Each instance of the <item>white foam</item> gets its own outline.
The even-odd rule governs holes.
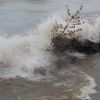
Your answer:
[[[49,65],[53,59],[51,53],[46,50],[47,49],[49,48],[51,40],[49,36],[48,36],[51,31],[50,32],[50,28],[51,22],[50,24],[49,21],[45,23],[40,25],[39,26],[36,33],[32,35],[22,36],[14,36],[10,38],[9,39],[4,37],[0,36],[0,71],[0,76],[3,77],[8,77],[6,76],[12,77],[16,77],[14,76],[18,75],[22,77],[32,74],[34,73],[32,71],[35,69],[33,68],[40,67],[44,67]],[[2,72],[3,70],[3,74]],[[8,71],[9,70],[11,71]]]
[[[73,53],[66,53],[69,55],[75,57],[82,59],[86,58],[86,55],[81,53],[75,52],[71,52]]]
[[[95,90],[96,84],[94,79],[88,75],[86,74],[84,74],[85,78],[86,82],[87,81],[85,85],[83,85],[80,89],[80,94],[76,96],[78,97],[76,98],[81,98],[83,100],[91,100],[91,99],[90,95],[96,93],[98,91]]]
[[[9,38],[6,38],[2,36],[0,36],[0,76],[3,77],[16,77],[14,76],[18,75],[22,77],[31,77],[33,73],[34,68],[41,67],[49,66],[53,60],[54,61],[56,59],[52,54],[51,52],[46,49],[51,49],[50,43],[51,45],[51,39],[54,34],[52,33],[52,29],[55,25],[55,20],[58,20],[58,23],[65,25],[65,21],[61,18],[56,16],[54,16],[47,19],[47,20],[37,26],[37,29],[33,30],[35,31],[32,31],[26,35],[22,36],[22,35],[17,36],[13,36]],[[84,35],[82,35],[83,39],[87,38],[92,35],[92,33],[95,31],[98,35],[99,33],[99,21],[97,21],[94,26],[94,27],[87,22],[83,25],[81,26],[83,30],[83,32],[79,34],[83,34],[84,32]],[[87,33],[90,34],[88,37]]]

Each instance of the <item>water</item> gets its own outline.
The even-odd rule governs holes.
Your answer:
[[[51,30],[55,23],[55,19],[58,19],[60,23],[63,23],[63,19],[62,17],[65,10],[65,5],[69,5],[72,11],[79,8],[80,4],[84,6],[82,13],[82,17],[87,20],[85,26],[82,26],[83,32],[89,34],[83,34],[83,39],[86,38],[90,39],[91,34],[95,32],[98,34],[94,37],[96,42],[99,41],[98,35],[100,31],[99,26],[100,21],[98,17],[100,14],[99,9],[100,1],[96,0],[39,0],[0,0],[0,57],[0,100],[92,100],[99,100],[100,96],[100,87],[99,89],[100,81],[99,82],[100,73],[99,75],[100,67],[99,69],[100,54],[95,55],[87,57],[81,57],[83,55],[75,54],[80,57],[78,58],[73,62],[72,58],[61,55],[58,59],[54,53],[50,50],[51,46],[50,47],[51,39]],[[60,65],[57,69],[55,64]]]

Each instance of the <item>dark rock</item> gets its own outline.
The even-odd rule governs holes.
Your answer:
[[[100,43],[96,43],[86,39],[87,40],[81,41],[77,40],[79,39],[72,38],[74,39],[69,39],[65,37],[64,38],[60,37],[57,37],[53,39],[53,44],[54,52],[64,52],[68,50],[69,51],[73,51],[86,54],[92,54],[100,52]]]

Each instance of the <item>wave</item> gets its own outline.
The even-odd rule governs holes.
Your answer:
[[[36,71],[39,71],[38,67],[39,68],[41,68],[43,72],[42,75],[45,71],[46,68],[47,72],[46,72],[48,75],[49,71],[47,70],[52,70],[54,66],[54,62],[56,62],[58,58],[52,53],[51,39],[55,34],[52,33],[52,30],[55,25],[55,20],[64,25],[66,24],[62,17],[54,16],[52,17],[50,17],[42,23],[38,25],[36,29],[33,30],[35,31],[28,32],[27,35],[19,35],[8,37],[0,36],[0,77],[3,78],[15,78],[18,76],[34,80],[37,77],[34,75]],[[94,42],[100,42],[100,18],[97,18],[97,19],[94,25],[92,25],[86,20],[81,19],[86,23],[79,25],[81,26],[78,26],[82,28],[82,32],[76,33],[76,35],[81,35],[81,40],[89,39],[90,40]],[[86,74],[86,79],[88,82],[88,84],[87,84],[81,88],[81,94],[76,96],[78,96],[78,98],[83,98],[82,100],[88,99],[90,100],[89,94],[95,93],[93,92],[92,92],[96,85],[94,80],[90,77],[87,75]],[[79,54],[81,55],[75,53],[70,55],[77,55],[81,57],[79,58],[84,58],[83,55]],[[63,60],[66,62],[67,59]],[[76,28],[78,28],[77,26]],[[66,65],[67,67],[67,64]],[[45,69],[42,69],[43,68]]]
[[[7,37],[0,36],[0,76],[3,77],[16,77],[18,75],[22,77],[31,77],[33,74],[34,69],[38,67],[44,67],[49,66],[54,58],[51,53],[47,50],[50,46],[51,39],[50,38],[50,34],[52,26],[54,23],[54,21],[50,19],[48,21],[44,22],[45,23],[39,25],[36,30],[35,30],[31,33],[26,34],[28,35],[20,36],[20,35],[9,37],[11,38],[5,38]]]
[[[91,100],[90,95],[91,94],[93,94],[97,92],[94,88],[96,87],[96,84],[94,79],[88,75],[83,73],[83,74],[85,78],[85,82],[81,85],[83,85],[80,89],[80,93],[74,96],[76,96],[76,97],[81,99],[82,100]]]
[[[50,44],[51,44],[51,39],[54,34],[52,34],[52,28],[53,28],[55,24],[55,20],[56,20],[60,23],[64,25],[65,23],[65,21],[60,17],[54,16],[47,19],[47,20],[42,23],[38,25],[36,29],[33,29],[35,30],[31,32],[26,35],[18,35],[7,38],[2,36],[0,36],[0,76],[3,77],[14,77],[17,75],[24,77],[31,76],[31,78],[35,68],[40,67],[45,67],[49,66],[57,59],[54,55],[50,50],[52,48]],[[95,42],[99,42],[100,40],[100,28],[99,30],[100,24],[100,18],[98,18],[93,26],[88,21],[84,20],[85,24],[83,24],[80,26],[78,27],[82,27],[82,32],[77,34],[81,34],[81,40],[88,39],[90,39],[91,41]],[[91,38],[92,37],[94,38],[91,40]]]

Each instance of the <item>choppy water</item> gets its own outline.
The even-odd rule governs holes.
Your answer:
[[[90,34],[95,33],[99,34],[100,30],[99,31],[100,24],[99,16],[100,14],[99,9],[100,1],[98,0],[42,0],[0,0],[0,56],[0,100],[91,100],[91,96],[93,100],[99,100],[100,94],[100,87],[99,89],[100,81],[99,82],[100,73],[99,75],[100,67],[99,69],[100,54],[95,55],[87,57],[83,59],[76,59],[74,63],[70,57],[64,57],[66,56],[61,57],[59,63],[57,63],[58,58],[49,50],[51,41],[51,30],[54,25],[56,17],[60,21],[58,22],[63,23],[63,19],[62,17],[65,10],[65,5],[69,5],[69,7],[73,10],[77,9],[82,4],[84,7],[82,14],[82,17],[87,20],[85,26],[82,26],[84,33],[89,33],[82,36],[90,39]],[[95,41],[99,41],[98,35],[95,36]],[[55,66],[56,62],[60,67],[58,70]],[[90,96],[90,94],[94,94],[95,93],[97,94]]]

